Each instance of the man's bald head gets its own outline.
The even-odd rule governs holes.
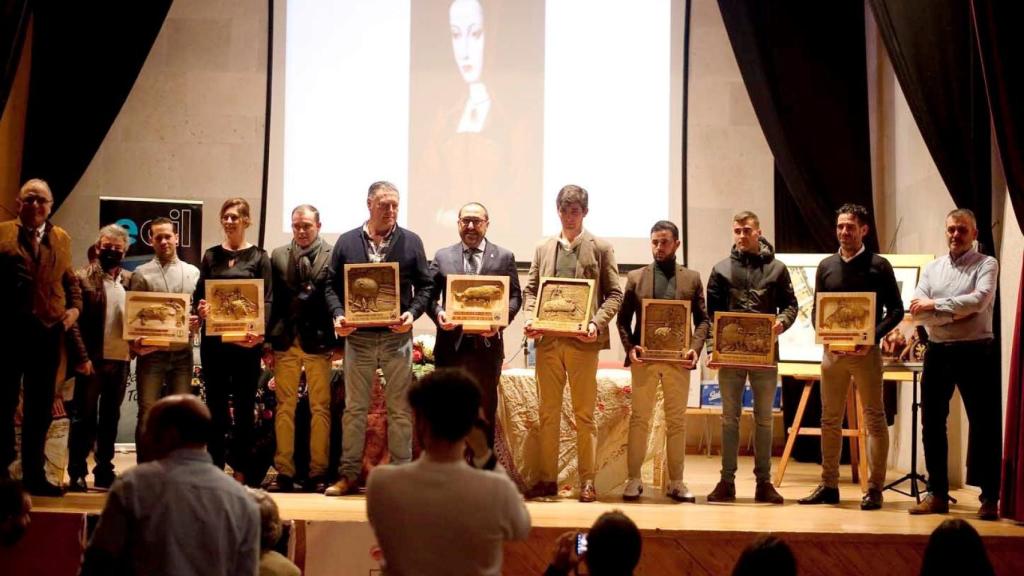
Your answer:
[[[181,448],[204,448],[208,442],[211,434],[212,420],[209,410],[197,397],[190,394],[177,394],[165,397],[155,403],[147,414],[144,429],[145,438],[153,448],[155,457],[160,458],[172,451]]]

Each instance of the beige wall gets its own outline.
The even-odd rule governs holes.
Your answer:
[[[85,246],[102,224],[98,220],[98,196],[199,199],[204,201],[203,246],[208,246],[221,240],[217,213],[224,198],[241,195],[252,204],[254,223],[259,221],[263,156],[267,55],[267,2],[263,0],[176,0],[127,101],[82,179],[54,217],[55,222],[69,230],[76,242],[75,263],[85,263]],[[257,241],[258,225],[250,229],[250,241]]]

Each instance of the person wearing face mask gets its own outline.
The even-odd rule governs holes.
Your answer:
[[[70,491],[87,492],[87,457],[95,442],[94,488],[109,489],[115,478],[113,456],[121,405],[126,390],[130,352],[128,342],[123,339],[123,319],[126,293],[132,273],[120,269],[128,243],[127,233],[120,225],[112,224],[101,228],[96,245],[97,261],[76,272],[82,290],[83,304],[82,315],[71,331],[71,363],[75,364],[76,379],[69,445],[69,461]]]
[[[71,264],[71,238],[65,231],[48,221],[54,200],[47,182],[32,178],[21,187],[17,200],[18,218],[0,223],[0,299],[3,305],[0,309],[0,350],[4,351],[0,365],[0,477],[7,477],[9,464],[15,460],[14,414],[19,402],[19,389],[24,388],[22,439],[22,470],[25,488],[35,496],[62,496],[63,489],[47,480],[44,467],[46,434],[52,421],[52,408],[63,339],[78,318],[82,305],[80,287]]]

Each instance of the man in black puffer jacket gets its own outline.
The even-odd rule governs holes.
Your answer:
[[[762,237],[758,217],[752,212],[742,211],[733,218],[734,245],[730,256],[715,265],[708,280],[707,295],[708,314],[713,319],[716,312],[751,312],[777,315],[772,334],[776,337],[792,325],[797,315],[798,305],[787,266],[774,258],[774,248]],[[720,480],[708,497],[708,502],[731,502],[735,500],[735,475],[737,467],[739,424],[744,386],[749,376],[754,400],[755,442],[755,501],[782,505],[783,499],[771,484],[772,406],[777,384],[777,369],[753,369],[721,367],[718,374],[722,403],[722,467]],[[713,334],[707,340],[710,351]],[[777,362],[779,352],[776,345],[775,356]]]

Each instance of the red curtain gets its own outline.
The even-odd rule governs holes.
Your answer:
[[[1022,262],[1021,286],[1018,291],[1015,326],[1011,351],[1003,458],[1003,471],[1001,489],[1001,516],[1020,522],[1024,520],[1024,428],[1022,420],[1024,416],[1024,340],[1022,336],[1024,308],[1024,262]]]

